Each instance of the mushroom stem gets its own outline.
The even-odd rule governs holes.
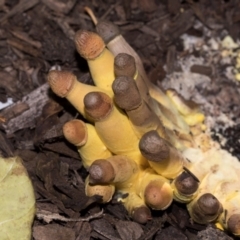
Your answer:
[[[154,112],[158,107],[157,107],[157,103],[149,94],[149,92],[148,87],[139,73],[136,66],[134,57],[126,53],[120,53],[115,57],[114,62],[114,68],[115,76],[118,77],[125,76],[133,78],[136,81],[137,87],[143,99]]]
[[[95,159],[99,158],[103,158],[104,159],[109,157],[113,154],[108,150],[99,137],[94,127],[90,124],[84,123],[83,121],[75,119],[68,122],[64,124],[63,129],[63,133],[65,137],[68,141],[76,146],[81,157],[83,164],[83,165],[87,170],[95,160]]]
[[[145,81],[149,81],[147,77],[146,73],[141,60],[139,56],[132,47],[128,44],[124,38],[120,33],[120,31],[118,27],[112,23],[107,21],[99,21],[97,25],[96,24],[96,29],[98,33],[103,39],[108,48],[113,54],[115,56],[116,56],[120,53],[126,53],[134,57],[137,67],[138,70]]]
[[[91,197],[96,195],[102,197],[102,203],[106,203],[110,201],[111,200],[113,195],[115,191],[115,186],[111,184],[106,185],[102,185],[98,184],[97,185],[93,185],[89,183],[89,177],[87,177],[85,181],[85,192],[87,196]]]
[[[148,88],[149,88],[149,92],[152,98],[154,98],[160,105],[159,104],[160,109],[166,117],[170,117],[171,121],[174,125],[174,129],[171,130],[176,130],[180,132],[181,133],[188,135],[190,133],[190,129],[189,127],[183,118],[180,114],[177,109],[172,103],[168,96],[164,93],[162,89],[161,89],[157,86],[151,83],[149,83]]]
[[[205,118],[204,114],[199,111],[199,108],[197,104],[192,101],[189,100],[189,101],[186,100],[179,94],[174,90],[172,89],[170,89],[166,91],[167,96],[171,99],[172,103],[174,104],[189,126],[193,126],[195,125],[203,122]]]
[[[126,41],[120,33],[119,28],[111,22],[101,21],[97,23],[96,29],[98,33],[103,39],[109,50],[116,56],[121,53],[125,53],[130,55],[134,57],[136,64],[137,69],[139,73],[139,78],[144,78],[143,79],[151,96],[158,102],[165,107],[169,109],[174,114],[176,119],[175,123],[178,127],[177,131],[182,131],[186,134],[189,134],[189,127],[183,119],[178,112],[176,107],[171,103],[170,99],[166,95],[163,90],[156,86],[150,82],[145,71],[141,60],[139,56],[135,51]],[[142,79],[138,79],[137,81],[143,85]],[[138,89],[142,92],[141,88]]]
[[[114,62],[114,69],[116,78],[124,76],[126,76],[134,79],[136,83],[138,89],[140,93],[142,98],[150,108],[160,119],[164,118],[164,121],[168,121],[170,122],[163,114],[160,109],[160,103],[159,103],[154,99],[150,96],[147,84],[144,81],[141,75],[138,71],[135,63],[135,59],[130,55],[126,53],[120,53],[115,57]],[[169,123],[167,123],[171,125],[173,124]]]
[[[125,155],[130,158],[137,162],[141,166],[147,166],[148,164],[146,160],[141,154],[138,147],[138,139],[134,132],[130,123],[126,115],[115,107],[111,99],[108,95],[100,92],[93,92],[87,94],[84,99],[85,110],[88,115],[95,123],[95,127],[98,134],[101,139],[107,148],[113,153],[117,155]]]
[[[86,117],[86,115],[84,111],[84,105],[83,100],[85,95],[90,92],[95,91],[101,91],[101,89],[95,86],[84,84],[78,81],[76,76],[75,75],[71,73],[66,71],[61,71],[53,70],[48,73],[48,82],[53,92],[60,97],[65,98],[85,117]]]
[[[159,174],[167,178],[172,179],[176,178],[183,170],[183,167],[184,159],[179,151],[175,148],[168,142],[161,137],[159,135],[157,131],[152,130],[144,134],[141,139],[139,143],[139,147],[142,154],[146,159],[148,159],[150,166]]]
[[[93,32],[83,30],[79,30],[75,36],[75,44],[78,52],[81,56],[87,60],[90,72],[94,82],[96,86],[106,91],[112,95],[112,91],[111,86],[114,79],[114,71],[113,67],[114,63],[114,57],[110,51],[106,49],[103,41],[99,35]]]
[[[117,105],[121,108],[125,110],[133,126],[135,132],[138,137],[141,138],[143,134],[151,130],[157,130],[160,135],[164,138],[168,139],[165,129],[160,120],[154,112],[150,110],[148,106],[145,101],[143,101],[137,87],[135,82],[132,78],[125,76],[120,76],[122,77],[117,77],[114,81],[112,86],[114,94],[114,99]]]
[[[129,105],[135,99],[135,101],[140,101],[139,92],[144,103],[139,108],[132,111],[127,112],[131,120],[130,114],[132,114],[134,118],[139,115],[139,111],[142,116],[151,111],[151,114],[147,114],[153,116],[154,119],[159,118],[159,120],[152,119],[153,127],[150,129],[158,129],[161,136],[162,134],[166,139],[170,140],[173,145],[179,149],[183,148],[182,141],[176,137],[176,134],[172,131],[177,129],[180,131],[177,125],[177,120],[171,111],[167,109],[149,95],[148,87],[139,73],[136,68],[135,60],[132,56],[125,53],[120,53],[115,57],[114,62],[114,69],[116,78],[126,78],[126,77],[135,79],[138,91],[134,85],[135,84],[128,83],[132,86],[128,90],[128,86],[123,82],[127,80],[126,79],[121,82],[115,79],[114,82],[118,82],[118,84],[113,84],[113,92],[116,86],[115,96],[115,100],[117,99],[118,106],[126,110],[127,109],[122,106],[121,102],[128,102]],[[142,129],[138,125],[139,130],[136,130],[136,134],[141,136],[142,132],[146,132],[144,128]],[[123,90],[117,88],[125,88],[125,94],[123,94]],[[158,126],[159,127],[154,128],[156,121]],[[165,129],[163,127],[161,122],[163,121]],[[190,141],[192,140],[190,137]]]

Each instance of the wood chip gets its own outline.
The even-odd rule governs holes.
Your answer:
[[[50,225],[40,226],[34,226],[33,231],[33,236],[35,240],[48,240],[53,239],[58,240],[63,239],[74,240],[75,238],[75,234],[73,230],[73,229],[56,224],[48,224]]]
[[[138,223],[129,221],[120,221],[122,220],[118,221],[116,225],[115,226],[122,240],[132,240],[139,239],[143,233],[143,231],[141,227]]]

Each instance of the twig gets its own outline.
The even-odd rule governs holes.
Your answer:
[[[86,6],[85,8],[84,6],[84,9],[90,17],[92,21],[94,24],[95,25],[97,25],[98,21],[96,17],[91,8],[90,8]]]
[[[23,12],[33,7],[40,2],[38,1],[40,0],[30,0],[32,1],[27,0],[23,0],[21,1],[5,15],[1,18],[0,19],[0,24],[6,20],[7,19],[15,15],[16,14],[22,13]]]
[[[90,220],[102,217],[103,213],[103,209],[99,212],[89,216],[90,217],[74,218],[67,218],[58,214],[59,213],[52,213],[48,211],[44,210],[40,210],[38,209],[36,216],[39,220],[43,220],[47,223],[53,222],[51,221],[56,220],[64,222],[77,222],[82,221],[80,222],[86,221],[90,221]]]

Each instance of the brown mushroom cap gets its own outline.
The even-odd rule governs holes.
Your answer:
[[[76,146],[81,146],[85,144],[87,140],[87,136],[88,137],[86,128],[85,123],[80,120],[74,119],[76,120],[72,120],[64,124],[63,129],[63,133],[65,137],[68,141]]]
[[[156,180],[152,181],[147,185],[147,186],[144,192],[144,198],[147,205],[154,209],[161,210],[162,210],[168,207],[171,203],[173,198],[173,194],[170,187],[168,189],[167,185],[164,184],[166,183]]]
[[[103,159],[100,159],[95,161],[94,162],[90,167],[89,170],[89,181],[92,185],[93,184],[110,183],[114,178],[115,177],[115,173],[114,169],[111,164],[107,160]]]
[[[49,84],[53,92],[60,97],[62,97],[62,98],[67,96],[69,92],[72,88],[76,79],[76,77],[75,75],[71,73],[66,71],[61,71],[53,70],[49,72],[47,78]]]
[[[91,92],[87,94],[86,94],[84,98],[84,101],[85,111],[89,117],[93,119],[95,121],[99,121],[103,119],[108,116],[111,111],[113,107],[113,104],[111,99],[107,94],[100,92]]]
[[[105,45],[102,38],[97,34],[96,33],[84,30],[80,30],[76,32],[75,38],[75,42],[76,48],[79,54],[84,58],[88,60],[93,60],[99,56],[103,51],[105,49]]]
[[[132,110],[141,105],[142,99],[135,82],[131,77],[124,76],[120,76],[115,79],[112,85],[112,87],[114,94],[114,100],[119,107],[125,110]]]
[[[134,57],[126,53],[119,53],[114,59],[114,72],[116,77],[123,76],[128,76],[133,78],[136,73],[136,66]]]
[[[189,195],[193,194],[197,191],[199,184],[199,182],[190,174],[186,172],[183,172],[176,178],[174,182],[175,186],[179,193],[185,195]]]
[[[209,193],[205,193],[207,194],[204,194],[199,198],[197,202],[198,202],[199,207],[202,211],[204,214],[209,215],[213,215],[217,213],[219,209],[221,204],[220,203],[217,198],[213,195]]]
[[[216,220],[220,213],[222,213],[223,209],[221,204],[217,198],[213,195],[210,193],[206,193],[202,195],[197,200],[192,206],[191,209],[191,213],[192,217],[196,222],[205,224],[213,221]]]
[[[140,206],[142,207],[138,207],[133,210],[132,217],[134,221],[139,223],[141,224],[145,224],[148,220],[152,219],[151,213],[150,209],[146,206]]]
[[[169,146],[165,140],[159,136],[158,132],[155,130],[153,130],[148,132],[143,135],[139,142],[139,148],[141,152],[142,155],[149,160],[155,162],[159,162],[163,160],[168,159],[170,156],[170,150]]]
[[[239,236],[240,236],[240,214],[234,214],[231,216],[230,217],[227,222],[227,224],[229,231],[233,233],[234,235]]]

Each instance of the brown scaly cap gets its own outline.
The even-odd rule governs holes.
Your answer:
[[[174,183],[176,188],[180,194],[185,195],[189,195],[193,194],[197,191],[199,184],[199,182],[190,174],[186,172],[183,172],[175,179]]]
[[[96,25],[96,29],[98,33],[103,39],[106,44],[107,44],[112,40],[119,35],[120,35],[120,32],[119,27],[108,21],[101,21]]]
[[[162,210],[168,207],[171,203],[173,198],[171,188],[165,188],[163,182],[160,182],[156,180],[155,181],[151,181],[147,186],[144,192],[144,198],[147,205],[154,209],[158,210]]]
[[[160,137],[156,130],[153,130],[148,132],[143,135],[139,142],[139,148],[141,152],[142,155],[149,160],[155,162],[159,162],[163,160],[168,159],[170,156],[170,148],[168,144],[164,139]]]
[[[199,198],[191,207],[191,214],[193,219],[198,222],[204,224],[206,224],[213,221],[217,219],[220,214],[222,213],[223,209],[221,204],[215,196],[209,193],[206,193],[199,197]]]
[[[239,236],[240,236],[240,214],[233,214],[228,220],[227,224],[229,231],[233,233],[234,235]]]
[[[198,202],[199,208],[205,215],[214,215],[219,212],[219,208],[221,208],[221,205],[217,198],[213,195],[209,193],[205,193],[207,194],[204,194],[199,198],[197,202]]]
[[[60,97],[62,97],[62,98],[67,96],[69,92],[72,88],[74,84],[74,80],[75,82],[77,80],[75,75],[71,73],[66,71],[61,71],[53,70],[49,72],[47,78],[49,84],[53,92]]]
[[[87,94],[86,94],[84,98],[84,102],[85,110],[86,114],[95,121],[99,121],[107,117],[110,113],[112,111],[113,105],[111,98],[106,94],[101,92],[91,92]]]
[[[88,60],[93,60],[99,56],[103,51],[105,49],[105,45],[102,38],[97,34],[96,33],[84,30],[80,30],[76,32],[75,38],[75,42],[76,48],[79,54],[84,58]]]
[[[136,108],[140,105],[142,101],[141,96],[138,90],[135,82],[134,79],[131,78],[126,76],[120,76],[115,79],[112,85],[112,87],[114,94],[114,99],[117,105],[121,108],[125,110],[132,110]]]
[[[140,206],[142,207],[138,207],[133,210],[132,217],[134,221],[138,223],[143,224],[148,223],[146,222],[152,219],[152,218],[150,209],[146,206]]]
[[[116,77],[123,76],[128,76],[133,78],[136,72],[136,66],[134,57],[126,53],[119,53],[114,59],[114,72]]]
[[[64,124],[63,128],[63,132],[64,136],[68,141],[76,146],[81,146],[85,144],[87,140],[88,135],[87,134],[87,130],[84,122],[80,121],[82,120],[72,120]]]
[[[114,170],[112,166],[108,161],[103,159],[101,159],[94,161],[94,163],[90,166],[89,171],[89,182],[92,184],[100,184],[109,183],[114,179],[115,175],[115,174]]]

